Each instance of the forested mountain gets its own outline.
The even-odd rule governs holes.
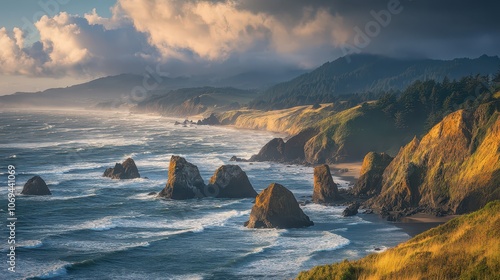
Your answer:
[[[376,93],[393,90],[402,90],[418,80],[431,80],[442,81],[446,76],[451,80],[474,74],[488,75],[495,74],[500,64],[500,58],[496,56],[488,56],[484,55],[476,59],[460,58],[452,60],[414,59],[400,59],[368,54],[360,54],[340,58],[334,61],[325,63],[314,71],[304,74],[287,82],[278,84],[263,92],[261,96],[250,104],[252,108],[267,109],[278,109],[308,104],[333,102],[337,100],[339,95],[371,92]]]

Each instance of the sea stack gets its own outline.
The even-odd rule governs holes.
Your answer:
[[[223,165],[216,170],[214,174],[211,178],[208,185],[208,192],[214,196],[220,198],[255,198],[257,194],[250,182],[245,172],[237,165]]]
[[[321,165],[314,168],[314,187],[312,199],[314,203],[331,203],[337,200],[340,200],[341,198],[339,194],[338,187],[334,182],[331,174],[329,166],[325,164],[326,165]]]
[[[140,175],[133,159],[132,158],[128,158],[122,163],[116,163],[114,168],[110,168],[106,169],[103,175],[104,177],[108,177],[114,179],[131,179],[140,178]]]
[[[44,180],[39,176],[34,176],[26,182],[21,193],[21,194],[26,195],[51,195],[51,193]]]
[[[197,197],[204,197],[202,193],[205,187],[204,181],[203,180],[196,165],[187,162],[185,158],[178,156],[172,156],[170,162],[168,174],[168,180],[165,188],[157,196],[179,200],[189,199]]]
[[[304,214],[293,194],[283,186],[276,183],[272,183],[256,197],[256,201],[251,211],[249,220],[244,225],[249,228],[298,228],[312,226],[314,223],[310,220],[308,216]]]

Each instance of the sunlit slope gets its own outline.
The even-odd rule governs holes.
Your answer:
[[[488,204],[482,209],[476,212],[456,218],[438,227],[425,232],[394,248],[379,254],[373,254],[356,261],[345,261],[341,263],[316,267],[308,271],[300,273],[297,279],[341,279],[345,280],[354,279],[443,279],[500,279],[500,201],[497,200]]]

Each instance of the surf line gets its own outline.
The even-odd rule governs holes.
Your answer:
[[[9,164],[8,169],[8,178],[7,182],[8,188],[8,211],[7,226],[9,230],[9,236],[7,241],[9,249],[9,253],[7,255],[8,259],[7,262],[9,266],[7,271],[15,272],[16,264],[16,247],[15,243],[16,235],[16,224],[17,218],[15,215],[16,198],[15,197],[16,173],[15,166]]]

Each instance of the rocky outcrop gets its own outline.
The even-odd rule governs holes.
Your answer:
[[[21,193],[21,194],[26,195],[51,195],[51,193],[44,180],[39,176],[34,176],[26,182]]]
[[[140,175],[133,159],[132,158],[128,158],[122,163],[116,163],[114,168],[110,168],[106,169],[103,175],[104,177],[108,177],[114,179],[131,179],[140,178]]]
[[[305,158],[304,146],[317,132],[317,128],[307,128],[300,132],[296,135],[292,137],[286,142],[281,138],[274,138],[269,142],[260,150],[258,154],[251,157],[249,161],[266,161],[289,162],[294,162],[303,163]]]
[[[361,205],[357,202],[353,202],[355,203],[351,203],[342,213],[343,218],[344,217],[353,216],[357,214],[358,214],[358,210],[360,206]]]
[[[361,169],[360,176],[358,180],[352,190],[353,195],[361,196],[371,196],[379,194],[381,190],[382,186],[382,176],[385,169],[390,164],[393,159],[392,157],[385,153],[369,152],[365,157]]]
[[[500,100],[481,105],[475,110],[459,110],[447,116],[427,133],[420,141],[416,138],[402,149],[385,170],[383,174],[381,194],[368,201],[367,205],[388,212],[411,213],[418,210],[439,214],[460,214],[470,212],[480,208],[490,201],[500,198]]]
[[[251,228],[296,228],[312,226],[314,223],[310,220],[308,216],[304,214],[293,194],[283,186],[276,183],[272,183],[256,197],[256,201],[251,211],[249,220],[245,224],[246,227]]]
[[[186,161],[183,157],[177,156],[172,156],[170,162],[168,174],[168,180],[165,188],[157,196],[179,200],[195,198],[196,197],[203,197],[203,193],[205,186],[204,182],[196,165],[194,165]]]
[[[269,142],[262,148],[261,149],[258,154],[251,157],[249,161],[283,161],[284,159],[285,143],[282,138],[274,138]]]
[[[308,128],[303,130],[291,138],[285,143],[284,156],[285,161],[290,162],[296,161],[303,162],[305,159],[304,145],[314,136],[319,132],[316,128]]]
[[[217,117],[213,112],[208,118],[204,118],[203,120],[198,120],[197,124],[200,125],[220,125],[220,123]]]
[[[314,187],[312,199],[313,203],[331,203],[337,200],[341,199],[339,193],[337,184],[334,183],[330,170],[329,166],[325,164],[326,165],[321,165],[314,168]]]
[[[208,185],[207,191],[212,196],[220,198],[255,198],[257,194],[250,182],[245,172],[237,165],[223,165],[216,170],[214,174],[211,178]]]

